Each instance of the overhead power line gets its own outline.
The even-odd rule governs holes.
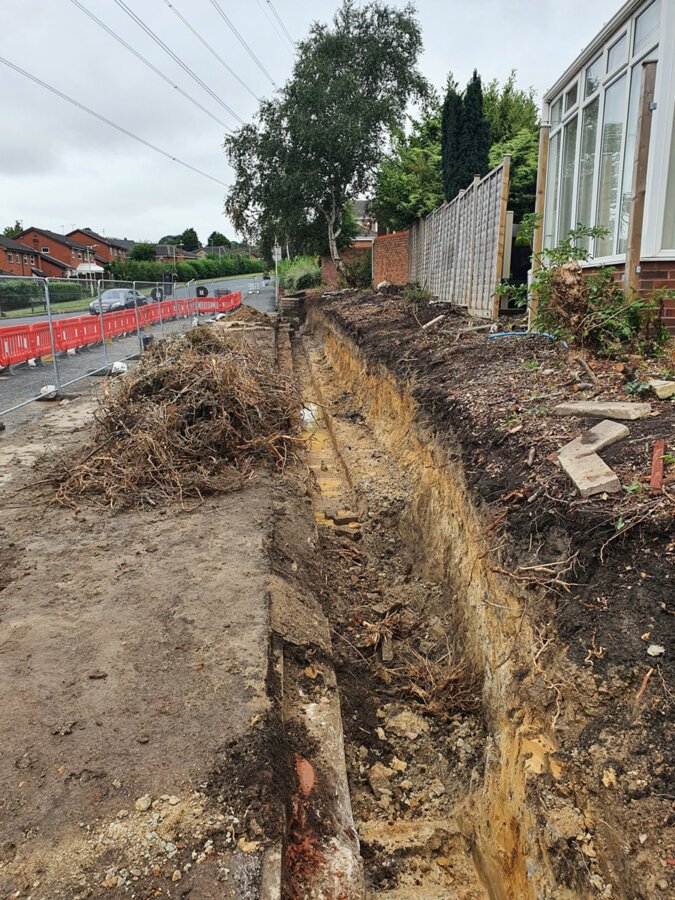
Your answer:
[[[274,16],[291,45],[294,46],[294,42],[290,34],[283,21],[277,12],[273,5],[272,0],[267,0],[267,3]]]
[[[288,42],[283,33],[279,28],[274,20],[271,16],[262,0],[257,0],[257,3],[261,11],[281,41],[282,46],[290,51],[291,49]]]
[[[244,124],[244,120],[236,113],[188,66],[183,61],[178,55],[174,53],[136,13],[128,7],[124,0],[115,0],[115,3],[135,21],[150,38],[159,46],[195,81],[218,103],[232,115],[240,124]]]
[[[241,85],[258,101],[261,100],[250,87],[243,80],[225,61],[217,52],[196,30],[191,24],[169,0],[163,0],[166,4],[180,20],[202,44]]]
[[[198,174],[224,187],[229,187],[226,183],[173,155],[107,118],[34,75],[8,60],[0,56],[0,62],[10,68],[64,100],[120,132],[169,159]]]
[[[276,84],[272,77],[259,59],[239,32],[226,14],[225,14],[217,0],[210,0],[212,5],[234,34],[263,73],[275,88]],[[120,0],[115,1],[120,3]]]
[[[203,106],[194,98],[171,80],[167,75],[147,60],[118,34],[97,17],[78,0],[71,0],[71,2],[137,58],[142,63],[149,68],[156,74],[193,104],[228,131],[232,131],[229,126]]]

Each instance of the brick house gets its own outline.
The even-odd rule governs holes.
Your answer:
[[[116,261],[125,262],[127,255],[127,248],[125,243],[112,238],[104,237],[94,232],[88,228],[77,229],[68,233],[66,237],[76,242],[85,246],[90,246],[95,245],[96,251],[96,255],[108,262]]]
[[[33,247],[35,253],[57,260],[69,267],[75,272],[80,264],[97,264],[102,267],[108,261],[97,254],[92,241],[88,245],[73,240],[67,236],[44,229],[31,227],[18,234],[17,240]]]
[[[607,228],[608,235],[594,240],[589,267],[612,266],[623,279],[628,257],[633,256],[628,275],[642,295],[663,288],[675,289],[675,4],[670,0],[628,0],[545,94],[542,108],[543,138],[547,151],[540,156],[540,177],[544,185],[543,212],[543,247],[553,247],[576,223]],[[642,226],[636,225],[633,233],[634,247],[630,248],[633,177],[636,149],[642,163],[647,160]],[[642,144],[639,132],[642,85],[654,74],[653,97]],[[664,301],[664,323],[675,330],[675,300]]]
[[[35,247],[13,239],[0,237],[0,269],[2,273],[25,277],[35,276],[44,277],[70,277],[75,274],[74,268],[65,263],[46,254],[36,251]]]
[[[198,253],[184,250],[180,245],[162,244],[155,247],[156,257],[156,262],[162,262],[187,261],[199,258]]]

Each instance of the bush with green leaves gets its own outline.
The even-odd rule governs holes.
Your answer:
[[[613,268],[602,267],[583,273],[582,264],[592,259],[590,249],[596,239],[606,236],[607,230],[603,227],[578,224],[554,248],[546,248],[532,256],[534,276],[529,288],[529,297],[537,300],[534,328],[594,350],[598,354],[611,357],[634,352],[654,356],[668,337],[659,320],[659,308],[662,292],[656,292],[646,299],[636,294],[627,298]],[[526,285],[511,285],[504,283],[497,290],[497,294],[520,306],[528,305],[528,289]],[[525,217],[517,240],[531,244],[541,217],[534,214]]]
[[[287,292],[306,289],[317,286],[321,283],[321,268],[317,259],[313,257],[298,257],[292,260],[283,260],[279,265],[278,271],[280,288]]]

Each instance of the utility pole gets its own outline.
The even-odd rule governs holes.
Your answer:
[[[275,265],[275,309],[278,309],[279,303],[279,288],[278,267],[278,263],[281,258],[281,248],[276,242],[273,249],[273,253]]]

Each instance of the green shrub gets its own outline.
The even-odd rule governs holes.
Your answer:
[[[35,280],[27,280],[8,281],[0,280],[0,313],[29,307],[34,304],[44,303],[45,296],[43,282]]]
[[[278,270],[280,287],[286,291],[304,290],[321,284],[321,269],[318,260],[313,257],[298,257],[292,260],[283,260],[279,265]]]
[[[49,282],[49,289],[50,303],[56,303],[71,302],[85,299],[88,295],[87,292],[90,285],[79,281],[72,280],[68,282]]]
[[[349,285],[353,287],[366,288],[372,286],[372,264],[371,255],[363,253],[364,258],[345,264],[346,276]]]

